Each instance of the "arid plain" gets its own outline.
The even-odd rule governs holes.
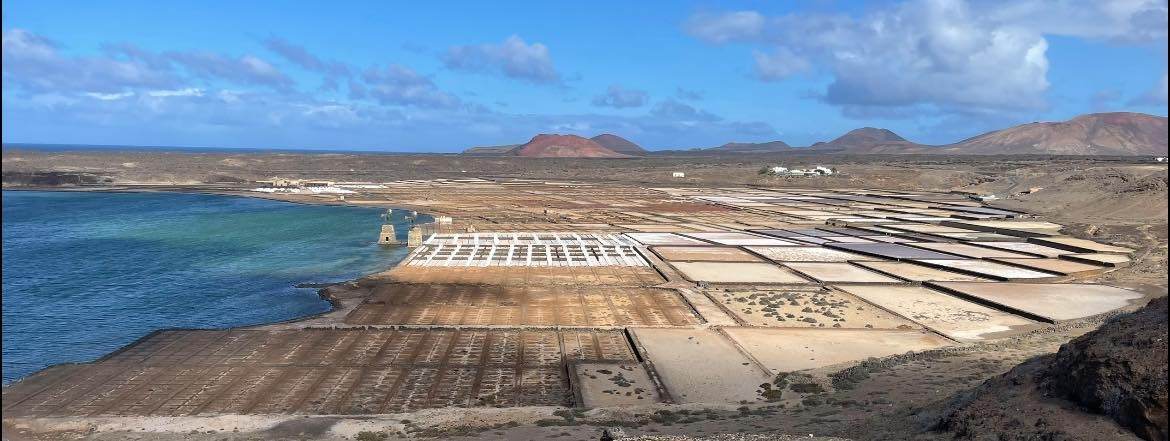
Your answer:
[[[52,367],[4,389],[5,439],[387,439],[435,437],[461,439],[596,439],[606,427],[621,437],[755,433],[767,439],[783,436],[895,439],[1074,431],[1083,439],[1136,436],[1108,417],[1081,410],[1069,400],[1032,394],[1005,395],[999,415],[979,394],[998,386],[994,379],[1024,362],[1024,367],[1115,317],[1166,296],[1167,168],[1146,158],[908,156],[765,154],[665,156],[616,159],[485,157],[438,155],[4,150],[4,189],[45,188],[97,191],[195,191],[318,203],[409,209],[452,221],[425,227],[428,236],[401,264],[386,271],[321,290],[336,308],[320,317],[245,329],[159,332],[93,363]],[[275,178],[327,180],[346,192],[257,192],[258,181]],[[830,176],[791,177],[760,174],[761,167],[833,167]],[[978,405],[980,415],[998,415],[999,426],[973,422],[969,407]]]

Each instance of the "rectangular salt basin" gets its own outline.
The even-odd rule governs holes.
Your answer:
[[[954,343],[934,333],[915,330],[839,329],[761,328],[723,327],[724,331],[757,360],[774,373],[799,371],[863,360],[872,357],[880,357],[947,346]]]
[[[939,292],[917,286],[859,285],[839,285],[837,288],[862,298],[885,309],[899,314],[955,340],[964,341],[978,341],[1009,336],[1041,327],[1035,322],[1019,316],[984,306]]]
[[[647,232],[638,232],[634,233],[623,233],[627,236],[644,245],[709,245],[708,243],[700,240],[671,233]]]
[[[758,247],[750,246],[746,249],[776,261],[789,262],[843,262],[857,260],[876,260],[873,258],[844,251],[820,247]]]
[[[1062,256],[1062,258],[1073,261],[1112,267],[1124,267],[1129,265],[1131,261],[1128,256],[1120,254],[1094,253],[1086,254],[1071,254]]]
[[[996,233],[982,232],[972,232],[968,233],[938,233],[934,235],[950,239],[966,241],[988,241],[1011,242],[1019,240],[1019,238],[1011,236]]]
[[[1052,258],[999,258],[991,260],[1012,265],[1034,269],[1064,275],[1092,275],[1104,272],[1107,268],[1102,266],[1062,259]]]
[[[670,261],[698,261],[721,262],[759,262],[763,260],[739,248],[731,247],[675,246],[658,246],[651,249],[664,259]]]
[[[677,269],[689,280],[696,282],[723,283],[758,284],[807,284],[812,283],[789,270],[773,264],[760,262],[752,263],[724,262],[673,262],[670,264]]]
[[[630,328],[637,343],[645,349],[646,357],[651,363],[672,398],[681,403],[699,402],[736,404],[742,400],[753,401],[761,399],[757,389],[760,384],[771,381],[773,375],[750,360],[723,336],[712,330],[672,328]]]
[[[1029,239],[1029,242],[1037,243],[1043,245],[1064,249],[1079,253],[1102,253],[1131,254],[1134,250],[1132,249],[1099,243],[1089,240],[1070,237],[1035,237]]]
[[[693,238],[700,239],[725,245],[744,245],[767,246],[790,246],[797,245],[792,242],[769,237],[760,236],[741,232],[696,232],[692,233],[685,233],[685,235]]]
[[[969,233],[974,231],[968,229],[930,224],[905,223],[901,224],[891,224],[883,225],[883,227],[899,230],[920,233],[934,234],[943,233]]]
[[[837,243],[873,243],[875,241],[859,237],[851,236],[827,236],[821,238],[830,242]]]
[[[978,220],[976,221],[963,221],[947,222],[943,225],[952,225],[958,227],[1004,234],[1021,237],[1036,236],[1046,236],[1057,235],[1063,226],[1059,224],[1048,222],[1036,221]]]
[[[784,238],[807,236],[801,234],[790,231],[783,229],[765,229],[763,230],[750,230],[753,232],[775,237]]]
[[[825,262],[781,262],[786,266],[822,283],[899,283],[902,281],[847,263]]]
[[[959,243],[945,243],[930,242],[926,243],[909,243],[907,245],[931,250],[973,258],[1010,258],[1031,257],[1026,255],[1008,251],[981,247]]]
[[[619,224],[616,226],[636,231],[648,233],[673,232],[691,231],[691,229],[680,224]]]
[[[831,240],[824,238],[820,237],[804,236],[800,236],[796,237],[791,237],[787,239],[801,242],[800,245],[807,245],[809,244],[820,245],[831,242]]]
[[[826,246],[838,249],[895,260],[916,259],[955,259],[960,257],[958,256],[909,246],[901,244],[889,243],[851,244],[844,243],[842,244],[827,244]]]
[[[937,281],[985,281],[988,280],[977,276],[941,270],[909,262],[871,261],[873,262],[856,262],[856,264],[905,280],[912,282]]]
[[[657,389],[643,366],[639,363],[579,363],[572,366],[573,376],[580,392],[582,403],[585,408],[623,406],[656,403],[659,399]]]
[[[917,324],[874,306],[852,295],[836,290],[802,286],[789,288],[757,287],[744,290],[715,289],[707,290],[706,294],[724,306],[745,326],[815,328],[842,328],[921,329]],[[708,318],[708,313],[700,311],[704,318]],[[729,326],[737,326],[733,319]],[[715,324],[709,318],[708,323]]]
[[[987,242],[977,241],[970,244],[974,245],[1002,249],[1040,257],[1058,257],[1064,255],[1071,254],[1074,252],[1027,242]]]
[[[1003,281],[1020,280],[1030,279],[1035,280],[1054,279],[1060,275],[1012,266],[985,260],[967,259],[937,260],[929,260],[915,259],[916,262],[926,265]]]
[[[1036,318],[1051,322],[1076,319],[1103,313],[1124,307],[1145,296],[1137,292],[1105,285],[1081,284],[992,283],[966,282],[938,282],[930,285],[967,297],[998,305],[1025,313]]]

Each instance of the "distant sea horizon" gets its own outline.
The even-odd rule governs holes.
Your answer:
[[[398,263],[409,252],[405,247],[385,248],[377,245],[382,210],[376,208],[301,204],[246,197],[182,193],[140,193],[3,191],[3,379],[4,385],[54,364],[93,361],[154,331],[170,328],[223,328],[256,325],[291,320],[326,312],[332,306],[318,295],[316,288],[295,288],[300,283],[337,283],[387,269]],[[396,230],[404,241],[410,223],[396,215]]]

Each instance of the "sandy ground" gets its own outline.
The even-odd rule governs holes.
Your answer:
[[[574,377],[578,380],[583,404],[587,408],[640,405],[656,402],[659,398],[657,390],[645,369],[638,363],[589,363],[574,365]]]
[[[508,158],[463,158],[455,156],[393,156],[249,154],[65,153],[3,152],[5,188],[35,181],[52,186],[75,178],[114,189],[143,189],[142,184],[155,184],[146,189],[235,193],[248,185],[244,181],[278,176],[363,181],[481,175],[590,180],[602,175],[625,182],[664,186],[679,185],[846,187],[949,191],[999,195],[995,206],[1029,212],[1068,226],[1064,233],[1136,250],[1131,265],[1089,280],[1130,288],[1147,296],[1165,296],[1167,248],[1166,166],[1145,164],[1138,160],[1021,158],[871,157],[839,157],[806,159],[764,155],[732,158],[655,158],[615,161],[546,160],[525,161]],[[1054,353],[1064,342],[1097,327],[1109,314],[1075,320],[998,341],[869,359],[847,367],[835,365],[787,375],[779,399],[746,405],[667,405],[596,409],[580,413],[559,408],[425,410],[408,414],[361,418],[269,416],[234,416],[183,418],[69,418],[5,421],[4,439],[201,440],[351,439],[359,435],[390,439],[437,437],[448,439],[596,439],[604,427],[625,435],[701,435],[729,432],[751,432],[764,439],[814,435],[867,439],[937,439],[930,429],[932,415],[926,410],[1036,355]],[[762,163],[791,164],[803,160],[834,166],[843,172],[830,178],[797,179],[756,175]],[[334,198],[299,195],[264,195],[276,199],[320,203],[341,203]],[[974,336],[1012,324],[999,323],[990,328],[961,326],[955,336]],[[1101,417],[1071,413],[1052,423],[1075,425]],[[494,273],[469,274],[469,282],[507,283]],[[410,206],[409,201],[370,201],[371,205]],[[687,171],[686,180],[671,180],[671,170]],[[951,319],[944,313],[939,317],[944,325]]]
[[[647,356],[654,361],[654,368],[659,374],[676,401],[684,403],[725,403],[729,404],[758,401],[757,385],[769,381],[771,376],[715,331],[690,329],[667,329],[633,328],[633,334],[637,341],[647,349]]]
[[[810,282],[789,270],[765,263],[745,262],[672,262],[673,266],[685,275],[687,279],[696,282],[704,282],[722,284],[806,284]]]

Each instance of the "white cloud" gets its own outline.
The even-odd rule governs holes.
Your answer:
[[[1122,42],[1145,42],[1165,39],[1167,35],[1167,2],[1162,0],[1106,0],[1090,1],[1058,0],[1027,0],[1023,1],[1003,1],[985,5],[988,17],[994,21],[1026,27],[1042,34],[1104,39]]]
[[[536,83],[559,83],[562,77],[556,69],[546,46],[540,43],[527,44],[521,37],[514,35],[497,44],[489,44],[456,46],[449,48],[443,58],[445,64],[449,69],[476,72],[496,72],[508,77]]]
[[[762,14],[754,11],[737,11],[718,14],[707,13],[697,14],[687,21],[684,27],[690,34],[709,42],[722,43],[733,41],[754,39],[760,37],[764,30],[766,19]]]
[[[135,95],[133,92],[109,93],[88,92],[83,94],[91,98],[103,101],[114,101],[123,99],[128,98]]]
[[[14,28],[4,30],[2,36],[2,63],[5,91],[9,92],[9,85],[18,86],[21,90],[36,93],[50,91],[60,92],[64,91],[108,93],[119,93],[128,88],[141,87],[165,87],[173,84],[177,81],[166,66],[154,66],[140,60],[103,57],[71,57],[61,54],[56,43],[48,39],[23,29]]]
[[[457,97],[441,90],[428,78],[407,67],[399,65],[391,65],[383,69],[371,68],[362,75],[365,82],[364,89],[368,95],[383,104],[390,104],[440,108],[448,108],[457,106],[460,102]]]
[[[237,58],[211,52],[200,51],[198,52],[170,52],[165,54],[166,58],[179,64],[195,75],[207,78],[218,78],[241,84],[268,86],[277,90],[287,90],[292,88],[295,82],[270,63],[253,55],[244,55]]]
[[[183,88],[185,89],[165,90],[154,90],[147,92],[147,95],[151,97],[203,97],[203,90],[198,88]]]
[[[629,108],[640,107],[646,104],[649,99],[649,94],[641,90],[627,89],[617,84],[608,86],[606,93],[594,97],[592,104],[596,106],[619,108]]]
[[[883,10],[875,10],[860,16],[797,14],[755,19],[743,12],[696,16],[689,24],[692,34],[714,43],[748,39],[769,49],[755,52],[755,72],[761,80],[776,80],[815,68],[822,68],[834,77],[828,87],[817,96],[824,101],[841,107],[846,115],[894,115],[919,110],[966,112],[991,111],[1031,111],[1045,108],[1046,101],[1048,61],[1046,57],[1047,43],[1043,36],[1027,28],[993,19],[972,10],[962,0],[912,0]]]
[[[694,122],[698,121],[709,122],[714,122],[719,121],[723,118],[674,99],[666,99],[655,105],[650,114],[655,117],[674,122]]]

